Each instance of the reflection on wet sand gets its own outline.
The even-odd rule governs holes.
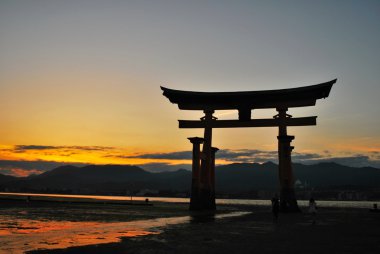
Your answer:
[[[187,220],[187,217],[158,219],[138,221],[109,223],[105,222],[80,222],[58,221],[16,220],[12,218],[2,218],[0,225],[0,252],[11,253],[22,253],[29,250],[67,248],[67,247],[116,242],[120,240],[120,237],[133,237],[142,236],[150,234],[158,234],[160,231],[149,228],[162,226],[166,224],[181,223]]]
[[[239,212],[225,213],[219,214],[214,211],[209,211],[211,212],[193,212],[190,217],[190,223],[203,223],[212,222],[216,220],[216,219],[220,219],[234,217],[247,215],[252,213],[251,212],[237,211]]]
[[[246,214],[241,212],[236,212],[227,214],[202,214],[187,216],[139,220],[127,222],[82,222],[47,220],[17,219],[12,216],[3,216],[0,220],[0,253],[23,253],[27,251],[39,249],[55,249],[71,247],[116,242],[120,241],[120,237],[135,237],[153,234],[158,234],[162,231],[158,229],[169,225],[193,222],[196,220],[199,222],[206,222],[221,218],[233,216],[240,216]]]

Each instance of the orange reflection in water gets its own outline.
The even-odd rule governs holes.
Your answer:
[[[23,234],[40,233],[73,228],[77,226],[78,222],[60,221],[41,221],[35,220],[19,219],[16,221],[3,222],[0,229],[0,235],[8,235]],[[85,227],[91,227],[96,223],[88,222],[81,222],[81,225]]]
[[[10,216],[8,217],[2,217],[0,221],[0,253],[23,253],[27,251],[39,249],[57,249],[70,247],[116,242],[120,241],[120,237],[135,237],[153,234],[159,234],[159,231],[151,230],[147,230],[153,225],[157,224],[157,226],[161,225],[160,220],[151,220],[127,222],[117,222],[113,223],[99,222],[81,222],[59,221],[45,221],[22,219],[15,220]]]
[[[190,216],[160,218],[122,222],[74,221],[45,219],[36,219],[20,218],[19,215],[32,216],[27,210],[13,210],[12,213],[4,214],[0,215],[0,253],[22,253],[33,250],[42,249],[61,249],[76,246],[92,245],[105,243],[118,242],[123,237],[136,237],[155,234],[162,232],[156,228],[164,228],[165,226],[184,223],[188,223],[195,219]],[[236,213],[220,214],[216,215],[211,219],[221,219],[226,217],[241,216],[247,212],[234,212]]]

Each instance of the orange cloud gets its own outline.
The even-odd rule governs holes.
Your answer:
[[[18,168],[9,168],[11,169],[7,169],[8,173],[8,175],[10,175],[18,177],[26,177],[33,174],[40,174],[44,172],[43,170],[33,169],[29,170]]]

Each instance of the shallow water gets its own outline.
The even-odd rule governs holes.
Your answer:
[[[143,201],[147,198],[151,201],[156,202],[181,203],[189,203],[189,198],[178,198],[160,197],[141,197],[119,196],[108,196],[86,195],[75,195],[53,194],[45,194],[23,193],[8,193],[0,192],[0,196],[17,196],[28,197],[26,196],[42,198],[77,199],[101,200],[118,201]],[[329,201],[317,200],[318,206],[323,207],[351,208],[372,208],[374,203],[380,203],[380,201],[338,201],[340,200],[333,201]],[[259,205],[266,206],[271,205],[271,201],[269,200],[227,199],[216,199],[216,204],[223,205]],[[308,200],[299,200],[298,202],[300,206],[308,206]]]
[[[196,213],[190,216],[186,206],[173,204],[169,206],[161,205],[150,207],[115,205],[76,204],[46,203],[42,205],[33,205],[33,203],[19,203],[18,206],[10,205],[4,205],[0,207],[0,253],[22,253],[33,250],[42,249],[55,249],[79,246],[118,242],[123,237],[128,237],[135,238],[141,236],[155,234],[159,234],[164,227],[175,224],[211,221],[234,216],[241,216],[249,213],[245,212],[233,212],[217,214],[209,213]]]
[[[53,249],[96,244],[115,242],[119,241],[121,237],[134,237],[152,234],[157,234],[160,232],[153,227],[159,227],[171,224],[184,223],[189,218],[185,217],[181,217],[154,219],[128,222],[90,222],[50,221],[42,221],[26,219],[16,221],[11,216],[6,218],[1,218],[0,225],[1,225],[0,234],[0,253],[23,253],[26,251],[40,249]]]
[[[2,218],[0,222],[0,253],[23,253],[26,251],[41,249],[55,249],[71,247],[116,242],[120,241],[122,237],[136,237],[154,234],[158,234],[161,232],[160,228],[171,225],[191,222],[192,217],[188,216],[163,218],[125,222],[108,223],[106,222],[83,222],[51,221],[21,220],[15,222],[12,217]],[[214,220],[234,216],[240,216],[247,213],[234,213],[215,216]]]
[[[136,237],[160,233],[163,228],[169,225],[185,223],[201,223],[233,216],[242,216],[248,212],[234,212],[215,214],[194,214],[190,217],[187,208],[188,198],[148,197],[150,203],[154,203],[154,207],[143,206],[107,205],[94,203],[92,204],[72,205],[65,203],[53,203],[47,202],[42,205],[34,204],[32,200],[44,200],[49,199],[71,201],[99,201],[103,200],[120,201],[131,201],[131,197],[113,196],[71,195],[47,194],[15,193],[0,193],[0,197],[10,197],[25,200],[27,196],[31,197],[32,202],[18,202],[18,205],[11,205],[0,207],[0,253],[23,253],[27,251],[39,249],[53,249],[106,243],[117,242],[123,237]],[[362,208],[372,208],[374,201],[317,201],[319,207]],[[270,200],[249,200],[227,199],[217,199],[217,205],[247,205],[270,206]],[[147,197],[133,197],[132,201],[144,202]],[[303,207],[308,206],[308,201],[302,200],[298,204]],[[177,205],[172,203],[183,203]]]

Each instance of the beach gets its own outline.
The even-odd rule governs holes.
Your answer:
[[[313,225],[311,215],[307,213],[306,207],[302,207],[303,212],[295,214],[280,214],[278,221],[274,221],[269,206],[236,205],[219,205],[217,213],[199,212],[189,212],[185,203],[172,203],[154,202],[151,206],[110,204],[80,203],[76,204],[41,202],[29,203],[17,201],[1,202],[1,246],[0,253],[166,253],[324,253],[380,253],[378,241],[380,234],[380,213],[373,213],[368,209],[319,207],[315,226]]]
[[[305,213],[299,214],[280,214],[278,222],[274,222],[268,207],[251,207],[246,209],[252,212],[243,216],[220,219],[213,219],[209,216],[195,216],[190,222],[166,227],[159,234],[130,238],[122,238],[121,242],[69,248],[60,250],[34,251],[29,253],[168,253],[380,253],[379,241],[380,233],[380,214],[361,209],[335,209],[329,208],[325,210],[321,209],[317,216],[317,223],[313,225],[310,215]]]

